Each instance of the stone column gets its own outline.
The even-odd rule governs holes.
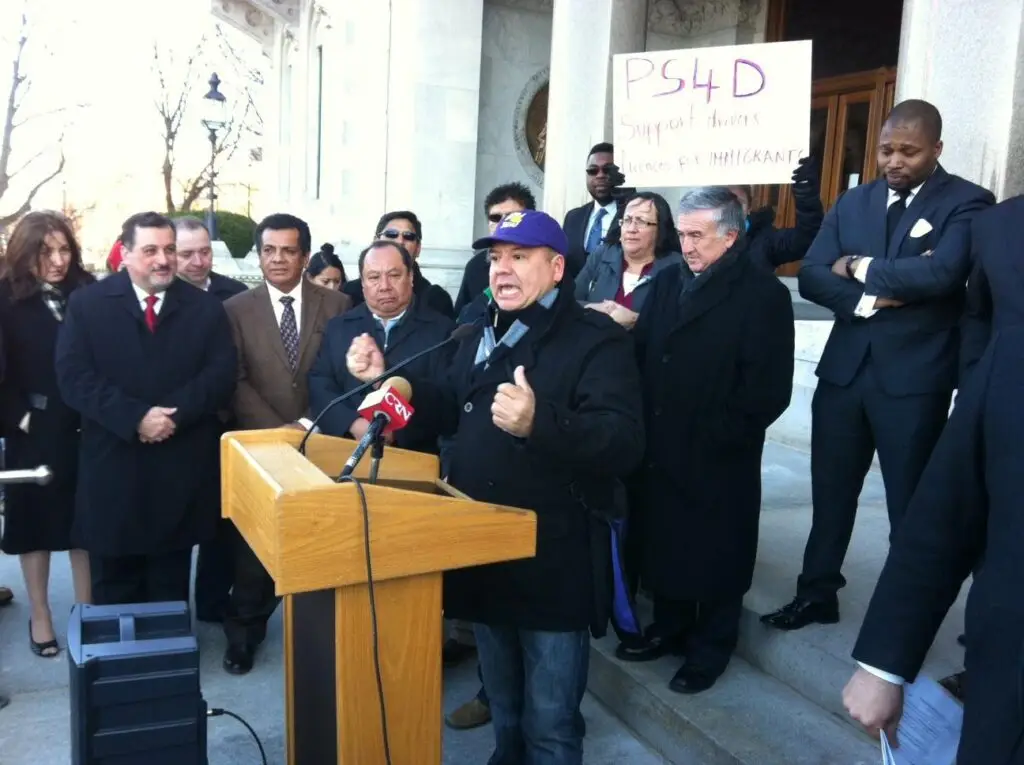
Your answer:
[[[935,104],[942,113],[944,124],[943,165],[950,171],[991,189],[1000,199],[1024,192],[1024,0],[947,0],[939,4],[933,0],[904,0],[896,95],[896,101],[919,97]]]
[[[458,286],[473,238],[483,16],[483,0],[392,0],[390,28],[391,47],[387,93],[388,104],[385,167],[384,209],[413,209],[424,225],[424,244],[419,263],[428,279],[449,288]]]
[[[612,120],[611,63],[614,54],[645,50],[647,0],[554,0],[543,209],[560,221],[566,211],[588,201],[583,170],[589,148],[600,141],[612,139]]]

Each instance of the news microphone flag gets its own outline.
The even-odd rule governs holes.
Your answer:
[[[395,377],[387,380],[379,390],[367,396],[359,407],[359,414],[370,422],[368,429],[345,464],[339,478],[345,478],[351,474],[367,450],[372,446],[385,434],[405,427],[414,412],[403,393],[411,399],[411,386],[408,381],[400,377]]]
[[[378,414],[384,414],[387,418],[387,422],[380,430],[380,436],[404,428],[415,411],[408,401],[412,397],[411,384],[401,376],[388,379],[381,388],[365,397],[358,410],[359,416],[372,423]]]

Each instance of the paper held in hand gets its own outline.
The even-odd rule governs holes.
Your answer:
[[[960,703],[933,679],[922,676],[905,688],[903,715],[897,732],[899,747],[895,750],[891,748],[884,733],[881,734],[882,765],[955,765],[957,751],[963,720],[963,709]]]
[[[613,129],[616,160],[631,186],[644,187],[789,183],[798,159],[807,154],[809,145],[811,90],[811,41],[787,42],[623,54],[613,57]]]

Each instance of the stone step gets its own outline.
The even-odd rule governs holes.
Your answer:
[[[889,526],[881,474],[871,470],[866,478],[860,501],[854,532],[843,570],[848,585],[840,591],[840,623],[833,625],[813,625],[794,632],[781,632],[761,625],[760,616],[786,604],[793,598],[811,520],[809,454],[770,441],[765,448],[762,472],[763,496],[757,564],[751,589],[745,597],[737,655],[756,668],[784,684],[849,725],[855,725],[844,712],[841,691],[857,667],[851,655],[865,613],[888,550]],[[956,644],[956,636],[962,632],[966,585],[937,635],[922,672],[936,681],[962,669],[963,649]]]
[[[707,765],[875,765],[880,759],[878,749],[869,739],[779,681],[757,670],[737,656],[712,690],[693,696],[674,694],[666,686],[679,664],[679,659],[667,658],[644,664],[619,662],[614,656],[615,637],[592,642],[589,691],[670,763],[681,765],[697,762]]]

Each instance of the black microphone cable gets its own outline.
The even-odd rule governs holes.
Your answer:
[[[380,647],[371,551],[370,522],[367,497],[362,483],[351,475],[343,475],[336,479],[336,483],[353,483],[359,495],[364,524],[363,535],[372,632],[374,665],[381,721],[385,760],[385,765],[392,765],[388,728],[385,694],[380,661]]]
[[[207,717],[228,716],[240,722],[248,731],[254,740],[258,748],[263,765],[268,765],[268,761],[266,755],[263,745],[259,737],[249,723],[238,714],[222,708],[210,708],[207,712]]]

